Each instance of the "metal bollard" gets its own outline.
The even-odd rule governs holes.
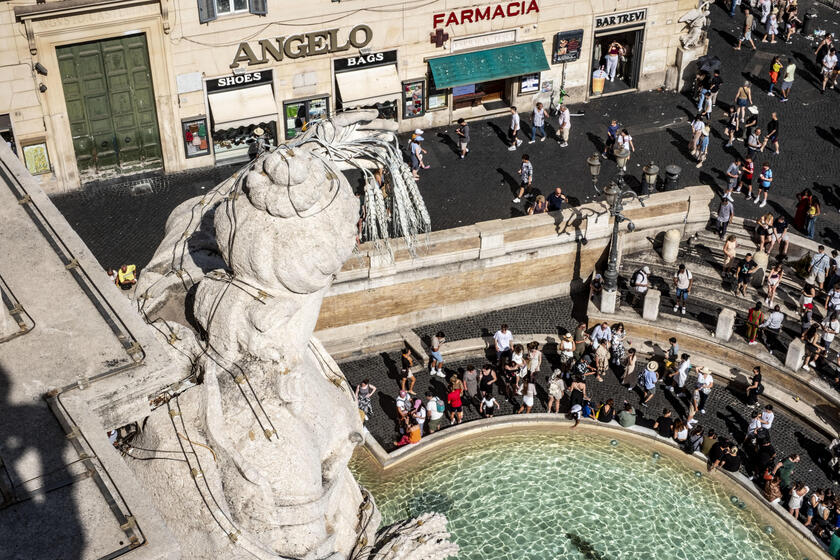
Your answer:
[[[672,164],[665,167],[665,171],[664,190],[669,191],[677,190],[678,186],[679,178],[682,170],[679,166]]]

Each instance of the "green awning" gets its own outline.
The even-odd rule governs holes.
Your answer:
[[[462,85],[484,82],[535,73],[548,70],[549,66],[544,51],[542,41],[529,42],[441,57],[428,60],[434,80],[434,84],[437,89],[445,89]]]

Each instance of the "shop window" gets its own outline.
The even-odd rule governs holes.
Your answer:
[[[530,74],[521,76],[519,80],[519,94],[529,94],[538,92],[540,87],[540,73]]]
[[[288,141],[307,129],[310,122],[321,119],[325,119],[329,117],[329,108],[328,97],[317,98],[295,101],[284,102],[283,107],[283,111],[285,122],[285,134]]]
[[[427,101],[427,110],[430,111],[442,110],[447,108],[447,102],[448,90],[440,90],[435,87],[433,79],[430,74]]]
[[[206,117],[203,116],[182,121],[182,134],[186,158],[190,158],[202,156],[210,154],[210,149]]]
[[[424,115],[425,95],[425,81],[421,79],[419,80],[407,81],[402,83],[403,91],[403,119],[418,117]]]
[[[22,146],[23,158],[24,162],[29,172],[34,175],[49,173],[51,170],[46,142],[42,141],[29,144]]]
[[[241,13],[249,13],[263,16],[267,15],[267,0],[197,0],[198,4],[198,13],[200,23],[206,23],[215,20],[218,16]]]

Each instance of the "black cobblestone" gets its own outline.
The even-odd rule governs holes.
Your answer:
[[[586,301],[584,296],[555,298],[533,303],[493,311],[415,328],[414,331],[427,345],[432,335],[443,330],[448,340],[453,341],[493,335],[499,328],[505,322],[514,333],[533,333],[561,335],[568,331],[573,331],[579,320],[586,319]]]
[[[393,441],[399,437],[396,431],[395,398],[399,390],[398,374],[399,352],[393,352],[342,363],[341,368],[354,387],[366,377],[379,389],[373,400],[373,416],[367,423],[368,429],[386,451],[394,451]],[[824,488],[833,485],[822,466],[826,463],[828,438],[776,405],[774,422],[771,432],[771,439],[779,458],[798,452],[802,459],[794,473],[792,480],[802,480],[811,488]],[[620,384],[620,378],[611,371],[600,384],[593,377],[587,377],[587,391],[594,406],[611,397],[620,411],[625,398],[636,408],[638,425],[650,427],[665,407],[672,410],[676,417],[684,417],[687,410],[685,401],[660,388],[647,408],[639,407],[641,395],[637,388],[630,392]],[[743,399],[743,389],[718,379],[706,405],[706,414],[696,416],[699,424],[741,443],[749,420],[749,411]],[[546,352],[537,380],[538,394],[532,412],[546,412],[548,376],[556,362],[556,355]],[[439,398],[446,399],[445,379],[429,376],[428,370],[417,375],[415,391],[420,397],[430,388]],[[462,374],[465,367],[470,364],[480,367],[487,359],[483,355],[474,358],[445,364],[447,379],[456,372]],[[497,416],[516,413],[521,401],[512,403],[494,391],[500,405]],[[479,418],[476,404],[465,405],[465,422]],[[567,396],[561,403],[561,413],[566,413],[569,409]],[[645,360],[641,355],[637,373],[642,371]],[[445,419],[442,425],[449,426]],[[628,337],[633,340],[632,331]]]

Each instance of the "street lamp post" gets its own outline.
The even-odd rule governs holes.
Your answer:
[[[587,159],[594,188],[599,194],[603,194],[610,215],[613,219],[613,223],[607,269],[604,275],[604,287],[606,292],[616,293],[618,286],[618,240],[620,229],[620,223],[628,221],[627,229],[631,232],[635,230],[635,224],[623,215],[623,200],[628,197],[637,199],[643,207],[645,203],[631,189],[627,188],[624,179],[624,169],[630,154],[626,147],[615,152],[616,161],[619,171],[617,181],[612,181],[601,190],[597,185],[600,168],[600,162],[595,166],[595,160],[599,159],[599,155],[595,154]]]

